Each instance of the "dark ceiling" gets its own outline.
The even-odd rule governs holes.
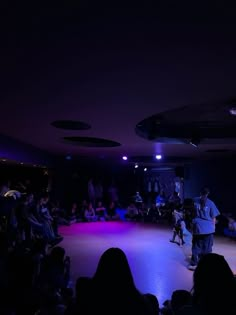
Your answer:
[[[236,11],[233,5],[227,7],[227,2],[200,2],[156,1],[154,6],[145,1],[142,7],[122,6],[117,6],[111,2],[104,5],[99,1],[93,3],[85,0],[83,4],[43,7],[41,3],[25,7],[20,2],[15,6],[6,4],[3,10],[4,16],[1,20],[1,55],[0,134],[9,136],[51,153],[61,155],[100,157],[104,159],[119,159],[125,154],[134,162],[138,157],[145,162],[160,152],[167,160],[176,161],[190,159],[209,158],[218,155],[229,155],[236,151],[236,117],[230,116],[228,110],[229,106],[236,104],[233,100],[236,95],[236,31]],[[188,144],[192,137],[198,138],[198,148]]]

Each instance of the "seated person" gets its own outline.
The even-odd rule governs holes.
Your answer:
[[[58,223],[59,224],[64,225],[68,225],[71,223],[67,220],[66,215],[66,213],[62,207],[61,208],[60,203],[59,201],[55,201],[57,202],[51,204],[51,212],[52,216]]]
[[[95,213],[92,203],[90,202],[87,209],[85,211],[84,216],[86,221],[88,222],[92,222],[97,221],[97,215],[96,217]]]
[[[70,259],[68,255],[67,257],[64,248],[60,247],[61,246],[57,246],[53,248],[51,252],[42,259],[40,274],[40,277],[41,285],[46,285],[51,288],[55,290],[58,290],[67,287],[70,279]]]
[[[30,237],[38,235],[42,237],[42,238],[50,243],[53,243],[56,239],[56,237],[52,228],[51,224],[50,224],[46,221],[39,221],[37,217],[35,209],[32,207],[27,208],[29,209],[25,209],[25,213],[26,217],[31,229],[30,234],[31,234]]]
[[[150,208],[149,208],[147,217],[147,221],[152,222],[156,222],[160,219],[161,215],[158,208],[155,203],[153,203]]]
[[[127,208],[127,213],[125,215],[126,218],[132,220],[137,220],[139,217],[139,213],[137,208],[134,203],[130,203],[130,204]]]
[[[165,206],[167,201],[165,195],[164,191],[162,190],[158,196],[157,195],[156,202],[156,206],[160,208],[160,207],[164,207]]]
[[[37,204],[37,215],[39,220],[42,221],[52,222],[53,220],[53,218],[50,213],[48,209],[48,205],[49,199],[48,195],[43,195],[39,200]]]
[[[116,209],[114,201],[111,201],[107,209],[106,215],[105,216],[106,220],[117,220],[119,219],[119,215],[116,211]]]
[[[228,218],[228,225],[225,229],[224,227],[224,235],[227,236],[234,238],[236,237],[236,221],[234,217],[235,216],[230,215]]]
[[[70,212],[70,214],[69,219],[71,223],[75,223],[77,219],[78,213],[78,207],[76,202],[75,201],[72,205]]]
[[[176,290],[172,293],[171,300],[167,300],[163,303],[164,307],[164,308],[161,309],[161,314],[166,315],[177,314],[183,307],[187,306],[192,305],[192,296],[190,292],[186,290]]]
[[[53,233],[50,232],[50,238],[52,233],[55,237],[63,238],[58,234],[58,225],[57,221],[51,214],[49,210],[49,198],[48,194],[43,194],[39,200],[36,206],[36,218],[39,222],[43,224],[43,226],[48,226],[47,230],[52,230]]]
[[[85,216],[84,216],[86,208],[87,210],[88,208],[88,204],[87,200],[84,199],[79,207],[78,215],[77,220],[79,222],[83,221],[85,220]]]
[[[102,201],[98,201],[97,207],[96,207],[95,211],[98,218],[98,220],[104,221],[105,220],[105,216],[106,208],[103,206]]]
[[[232,216],[228,218],[228,226],[229,230],[234,231],[236,231],[236,221],[234,217],[235,216]]]
[[[148,214],[148,209],[145,203],[143,202],[142,201],[140,208],[137,210],[139,210],[139,214],[141,218],[145,220]]]
[[[216,234],[220,235],[224,235],[224,229],[228,228],[229,221],[229,217],[226,212],[225,214],[224,212],[222,213],[217,217],[216,222]]]

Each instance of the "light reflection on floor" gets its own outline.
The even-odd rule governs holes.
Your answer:
[[[64,237],[63,241],[60,245],[66,249],[66,253],[71,257],[72,271],[72,278],[74,282],[78,276],[92,276],[95,271],[99,258],[104,251],[110,247],[119,247],[124,250],[128,258],[137,288],[144,293],[153,293],[158,297],[160,304],[170,297],[173,291],[177,289],[185,289],[190,290],[192,286],[192,277],[193,273],[185,268],[188,264],[183,250],[177,245],[169,242],[171,235],[171,228],[156,224],[121,222],[97,222],[93,223],[82,223],[74,224],[68,227],[61,227],[60,232]],[[224,255],[233,270],[236,270],[236,242],[225,238],[215,237],[214,252]]]

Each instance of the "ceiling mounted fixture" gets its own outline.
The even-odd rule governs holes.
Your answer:
[[[51,125],[57,128],[67,130],[86,130],[91,129],[91,127],[90,125],[86,123],[81,121],[67,120],[56,120],[51,123]]]
[[[174,144],[188,144],[190,143],[195,146],[199,146],[200,140],[206,145],[213,144],[231,143],[234,144],[236,140],[236,125],[235,121],[236,111],[236,101],[232,100],[228,102],[223,101],[211,103],[190,105],[177,108],[153,115],[137,123],[135,128],[136,134],[150,141],[154,141],[159,143]]]
[[[65,137],[63,138],[65,143],[71,144],[83,147],[117,147],[121,145],[120,143],[107,139],[98,138],[92,137],[86,137],[68,136],[70,137]]]
[[[229,153],[233,154],[231,153],[235,154],[236,152],[235,150],[227,149],[209,149],[204,152],[211,153]]]
[[[145,167],[151,166],[156,166],[157,164],[157,160],[155,156],[156,155],[147,155],[140,156],[136,155],[134,156],[129,156],[129,160],[128,158],[129,163],[136,164],[136,163],[141,165]],[[182,163],[182,162],[186,163],[192,161],[192,158],[187,158],[183,156],[165,156],[163,160],[163,156],[162,155],[162,159],[158,161],[158,164],[162,164],[164,163],[171,164]]]

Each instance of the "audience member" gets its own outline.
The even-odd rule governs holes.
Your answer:
[[[157,314],[159,310],[157,309],[153,309],[153,305],[159,305],[154,303],[152,300],[157,298],[154,296],[150,299],[139,292],[135,285],[130,267],[125,253],[120,248],[108,248],[102,255],[97,266],[97,269],[92,279],[92,290],[87,298],[88,304],[87,302],[88,307],[87,314],[101,313],[104,314],[135,314],[140,315]],[[92,303],[88,301],[94,301]]]
[[[210,253],[205,255],[201,258],[193,275],[193,287],[192,291],[193,299],[193,306],[184,308],[180,315],[197,314],[205,314],[209,315],[222,314],[232,315],[235,314],[236,304],[236,281],[233,273],[228,264],[223,256],[214,253]]]

